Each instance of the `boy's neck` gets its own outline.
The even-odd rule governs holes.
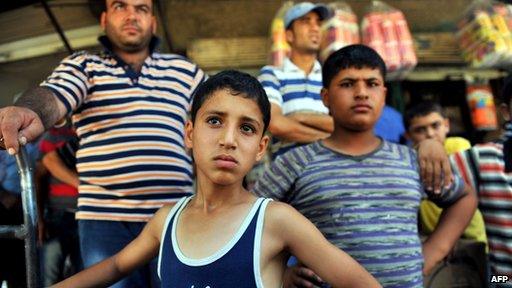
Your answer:
[[[339,129],[335,128],[335,131],[331,135],[331,136],[323,140],[323,144],[327,147],[333,150],[347,155],[356,156],[364,155],[372,152],[380,146],[382,140],[374,134],[373,129],[366,131],[352,131],[345,129]]]
[[[196,208],[201,205],[201,209],[206,213],[209,213],[223,207],[246,201],[255,197],[243,187],[241,181],[230,185],[217,185],[208,179],[200,179],[206,177],[200,177],[198,175],[196,184],[197,186],[194,198],[193,198],[192,203]]]

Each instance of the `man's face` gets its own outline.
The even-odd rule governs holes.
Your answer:
[[[305,15],[293,21],[290,28],[286,30],[286,34],[287,40],[290,44],[291,48],[297,51],[308,53],[317,53],[319,50],[321,38],[320,28],[321,20],[319,16],[316,12],[310,12]]]
[[[217,91],[205,101],[197,113],[193,125],[191,121],[187,121],[185,142],[188,148],[192,148],[197,176],[201,175],[216,185],[224,186],[233,185],[238,185],[242,182],[243,178],[252,168],[255,162],[261,159],[265,152],[268,141],[268,136],[262,136],[264,127],[263,116],[256,102],[238,95],[234,96],[227,89]]]
[[[424,116],[420,116],[412,118],[410,122],[409,128],[406,135],[413,143],[418,143],[426,139],[434,139],[438,141],[443,145],[449,130],[449,120],[445,118],[437,112],[432,112]]]
[[[340,71],[332,80],[328,88],[323,88],[321,92],[323,102],[329,109],[330,113],[334,120],[336,126],[352,131],[365,131],[372,130],[380,115],[385,104],[386,90],[382,76],[378,69],[366,68],[347,68]]]
[[[114,47],[128,53],[132,53],[141,51],[147,49],[152,36],[156,31],[156,21],[152,13],[152,0],[107,0],[106,3],[107,6],[101,17],[101,25]]]

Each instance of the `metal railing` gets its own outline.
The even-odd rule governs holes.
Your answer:
[[[21,147],[15,157],[17,164],[20,177],[22,192],[22,196],[23,217],[24,223],[21,225],[0,225],[0,238],[11,238],[24,239],[25,245],[25,255],[27,286],[30,288],[36,288],[41,287],[40,283],[40,268],[37,250],[37,212],[36,195],[33,178],[33,167],[30,166],[30,162],[25,148]]]

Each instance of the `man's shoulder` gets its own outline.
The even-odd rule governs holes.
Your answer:
[[[191,60],[184,56],[177,54],[169,53],[165,53],[153,52],[151,56],[154,60],[168,61],[172,63],[185,63],[195,67],[197,65],[191,61]]]

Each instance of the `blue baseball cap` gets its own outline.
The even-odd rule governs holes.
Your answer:
[[[303,16],[312,11],[317,12],[321,20],[328,19],[331,15],[331,10],[326,6],[322,4],[314,4],[310,2],[302,2],[295,5],[288,9],[285,15],[284,20],[285,28],[289,28],[290,24],[295,20]]]

